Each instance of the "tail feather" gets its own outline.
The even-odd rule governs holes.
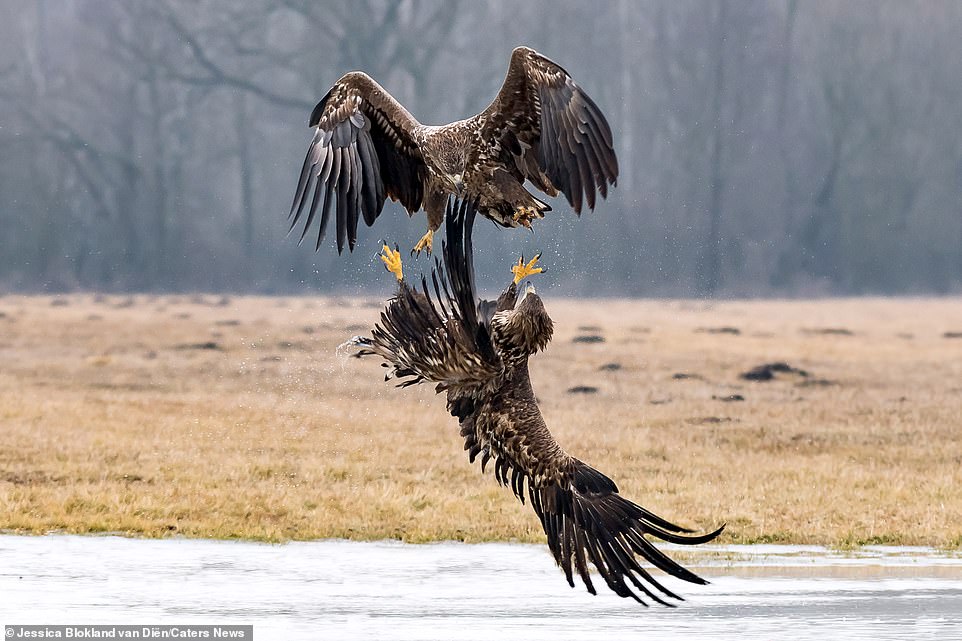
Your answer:
[[[578,574],[588,591],[597,594],[588,569],[588,562],[594,565],[609,588],[620,596],[633,599],[647,606],[643,597],[664,605],[673,606],[665,598],[681,600],[679,596],[663,585],[639,564],[639,557],[665,573],[688,582],[704,585],[706,581],[670,558],[653,545],[646,535],[685,545],[694,545],[712,540],[720,534],[724,526],[708,534],[693,536],[678,534],[689,530],[668,521],[620,496],[614,482],[604,474],[576,459],[568,487],[557,484],[540,487],[528,486],[529,498],[546,534],[548,546],[570,585],[574,587],[574,574]]]

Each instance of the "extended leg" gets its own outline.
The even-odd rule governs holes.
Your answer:
[[[443,222],[445,214],[445,206],[448,198],[447,194],[441,191],[431,190],[425,197],[424,207],[427,219],[427,231],[413,248],[411,254],[418,254],[425,249],[430,256],[432,249],[433,235],[439,228]]]
[[[539,260],[541,255],[539,252],[532,260],[525,264],[523,256],[519,259],[517,264],[512,266],[511,270],[514,275],[514,283],[516,284],[526,277],[535,274],[541,273],[544,271],[542,267],[534,267]]]
[[[545,211],[536,206],[519,205],[514,209],[513,221],[519,225],[531,229],[531,222],[545,217]]]
[[[534,207],[530,207],[523,205],[521,205],[516,208],[513,216],[513,220],[520,225],[530,229],[532,221],[544,216]]]
[[[429,228],[426,232],[413,248],[411,253],[419,255],[422,250],[426,250],[429,256],[431,254],[434,230]]]
[[[379,257],[385,265],[386,269],[393,274],[394,274],[398,281],[401,281],[403,277],[402,263],[400,253],[396,246],[393,251],[389,246],[385,244],[382,249],[382,253]]]

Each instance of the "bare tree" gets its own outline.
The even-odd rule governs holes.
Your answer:
[[[370,256],[365,248],[341,258],[327,248],[315,254],[285,238],[284,218],[307,136],[306,121],[313,106],[340,75],[355,68],[369,72],[424,122],[448,121],[482,110],[499,87],[513,46],[528,44],[557,59],[596,100],[612,122],[621,169],[618,187],[600,210],[577,221],[562,200],[534,234],[481,228],[492,251],[478,253],[480,273],[503,269],[505,254],[555,250],[554,280],[565,292],[710,296],[772,293],[950,291],[962,288],[962,90],[951,63],[961,52],[962,4],[927,0],[855,0],[845,3],[766,2],[761,0],[615,2],[598,6],[572,0],[448,2],[441,0],[245,0],[162,0],[140,3],[38,0],[9,5],[0,36],[0,288],[236,288],[272,291],[369,283]],[[413,241],[419,230],[390,205],[363,241],[370,247],[378,237]]]

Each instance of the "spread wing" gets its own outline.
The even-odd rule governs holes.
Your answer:
[[[515,169],[521,180],[527,179],[544,192],[552,196],[561,190],[576,213],[581,214],[584,201],[590,209],[594,209],[597,192],[607,198],[608,186],[617,184],[618,168],[610,127],[599,108],[562,67],[531,49],[520,47],[513,51],[506,78],[497,97],[479,117],[484,123],[475,162],[495,162]]]
[[[487,322],[480,314],[475,287],[471,233],[476,213],[475,203],[449,201],[445,215],[446,237],[442,251],[444,263],[437,261],[430,280],[422,277],[420,290],[401,280],[397,295],[391,300],[369,338],[356,337],[352,342],[361,348],[357,356],[376,354],[385,359],[387,366],[393,368],[390,376],[406,379],[401,386],[427,381],[438,383],[438,389],[464,390],[483,385],[501,374],[504,367],[492,344]]]
[[[548,430],[527,377],[514,374],[513,379],[516,389],[511,394],[482,406],[474,395],[448,393],[449,409],[460,421],[461,432],[471,463],[480,455],[482,472],[490,459],[497,482],[509,488],[524,503],[527,496],[545,532],[549,548],[571,587],[576,573],[589,592],[597,594],[588,567],[593,565],[609,588],[621,597],[632,598],[646,606],[645,597],[664,605],[671,605],[664,597],[682,599],[652,575],[642,564],[642,559],[664,572],[687,582],[705,584],[704,580],[663,553],[649,540],[650,536],[681,545],[696,545],[715,539],[723,529],[700,535],[684,534],[691,531],[667,520],[621,496],[615,483],[607,476],[564,451]]]
[[[703,535],[688,535],[689,530],[664,519],[620,495],[614,482],[604,474],[575,458],[570,457],[561,479],[541,486],[528,485],[529,498],[546,534],[548,545],[557,563],[562,569],[570,586],[574,587],[573,572],[577,572],[589,592],[596,593],[587,568],[587,561],[594,565],[609,588],[621,597],[631,598],[647,606],[639,593],[663,605],[672,605],[661,596],[682,600],[679,596],[664,586],[639,562],[639,557],[668,574],[690,583],[703,584],[707,582],[666,555],[649,540],[650,536],[681,545],[695,545],[711,541],[721,533],[724,526]]]
[[[302,241],[320,209],[320,219],[315,250],[319,247],[326,233],[332,206],[335,210],[337,250],[342,252],[345,242],[352,251],[356,242],[359,217],[370,227],[381,212],[386,198],[398,201],[412,214],[421,208],[426,165],[413,133],[419,124],[410,113],[376,82],[364,73],[352,72],[342,77],[314,109],[309,122],[315,131],[303,164],[290,214],[292,230],[307,213],[301,236]]]

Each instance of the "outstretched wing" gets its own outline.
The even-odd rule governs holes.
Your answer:
[[[695,545],[710,541],[719,535],[725,526],[704,535],[684,535],[691,531],[674,524],[619,495],[615,483],[605,475],[577,459],[572,460],[561,481],[538,487],[529,485],[529,498],[546,534],[549,547],[556,561],[565,573],[569,585],[574,587],[573,571],[577,572],[589,592],[596,593],[587,568],[587,561],[594,565],[610,589],[620,596],[631,598],[647,606],[640,593],[663,605],[672,605],[661,596],[682,600],[679,596],[660,583],[639,562],[639,557],[668,574],[691,583],[703,584],[707,582],[660,551],[646,536],[653,536],[676,544]]]
[[[580,214],[585,200],[589,209],[594,209],[597,192],[607,198],[608,186],[617,184],[618,168],[610,127],[597,105],[573,80],[563,68],[529,48],[518,47],[513,52],[505,80],[497,97],[479,117],[484,122],[474,160],[480,164],[495,162],[516,170],[522,180],[527,179],[544,192],[552,196],[561,190],[576,213]]]
[[[703,535],[689,535],[691,531],[667,520],[621,496],[615,483],[604,474],[566,453],[548,431],[526,378],[514,374],[515,388],[509,397],[485,403],[483,412],[478,411],[479,399],[466,395],[455,397],[449,392],[449,408],[460,420],[461,431],[471,463],[480,455],[482,472],[491,460],[495,478],[514,493],[523,503],[527,497],[542,525],[550,551],[573,588],[576,572],[590,593],[597,594],[589,570],[589,564],[594,566],[610,589],[620,596],[631,598],[647,606],[644,596],[669,607],[665,597],[681,600],[679,596],[659,582],[642,564],[642,559],[664,572],[687,582],[702,584],[707,582],[668,557],[649,540],[649,536],[681,545],[694,545],[710,541],[719,535],[724,527]]]
[[[352,251],[356,242],[359,216],[370,227],[381,212],[386,198],[398,201],[412,214],[421,208],[424,181],[427,172],[423,157],[414,136],[415,129],[420,126],[411,114],[374,80],[362,72],[352,72],[342,77],[314,109],[309,122],[315,131],[302,168],[290,214],[292,230],[307,212],[301,236],[302,241],[321,207],[320,220],[315,250],[319,248],[326,232],[332,207],[336,201],[336,240],[338,252],[342,252],[345,242]]]
[[[356,337],[353,342],[360,347],[359,356],[379,354],[392,369],[393,376],[406,379],[401,386],[427,381],[438,383],[438,389],[466,389],[485,384],[503,372],[504,366],[492,345],[488,328],[479,317],[474,278],[471,232],[476,214],[476,203],[449,201],[445,215],[446,236],[443,246],[443,264],[438,260],[429,279],[422,277],[421,288],[412,287],[402,280],[397,295],[391,300],[369,338]]]

